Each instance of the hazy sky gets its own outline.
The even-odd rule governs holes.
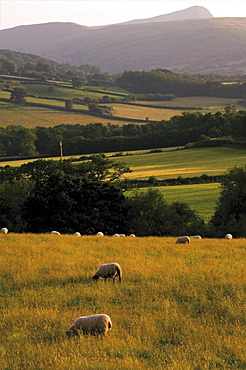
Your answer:
[[[82,25],[89,26],[93,26],[117,23],[123,22],[135,19],[142,19],[170,13],[175,11],[182,10],[195,5],[202,6],[208,9],[214,17],[246,17],[246,11],[245,0],[228,1],[206,0],[203,1],[195,0],[188,1],[184,0],[149,0],[145,1],[139,0],[113,0],[109,1],[101,0],[93,1],[95,0],[66,0],[62,1],[58,0],[0,0],[0,25],[1,29],[10,28],[20,25],[53,22],[73,22]]]

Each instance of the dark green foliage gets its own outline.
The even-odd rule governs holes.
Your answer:
[[[72,79],[72,83],[73,87],[79,89],[84,85],[85,81],[83,78],[79,77],[73,77]]]
[[[227,171],[226,175],[222,178],[221,183],[222,188],[221,193],[215,213],[211,220],[210,224],[211,234],[216,237],[222,237],[229,233],[236,237],[246,237],[246,165],[241,167],[235,167]]]
[[[16,88],[14,88],[14,89],[11,93],[10,97],[10,101],[19,105],[24,105],[26,101],[27,93],[25,89],[20,87]]]
[[[179,202],[175,202],[170,205],[168,205],[163,196],[157,189],[149,188],[145,193],[136,191],[133,196],[127,199],[128,206],[130,206],[131,232],[139,236],[167,236],[199,234],[205,235],[205,225],[203,220],[194,213],[187,204]]]
[[[180,116],[174,116],[168,121],[154,122],[150,122],[143,125],[132,123],[126,124],[122,126],[109,124],[105,125],[101,123],[91,123],[87,125],[61,125],[51,128],[40,127],[30,130],[20,126],[8,126],[5,128],[0,128],[1,142],[1,154],[6,157],[20,155],[23,151],[20,146],[27,131],[30,139],[30,133],[33,132],[36,138],[33,142],[32,154],[33,156],[35,151],[41,155],[59,155],[59,142],[62,141],[64,146],[64,152],[68,155],[84,154],[94,152],[103,152],[146,149],[185,145],[191,142],[197,142],[197,146],[236,145],[243,145],[232,138],[246,137],[246,111],[240,111],[233,113],[227,110],[227,113],[223,114],[219,112],[214,114],[210,113],[203,114],[200,112],[185,112]],[[105,114],[111,113],[96,104],[90,104],[90,108],[94,113]],[[227,138],[216,142],[209,139],[211,138],[220,138],[222,136]]]
[[[66,100],[65,103],[65,108],[68,112],[69,111],[73,109],[73,105],[72,100]]]

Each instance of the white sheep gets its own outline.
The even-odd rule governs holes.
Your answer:
[[[199,235],[192,235],[194,236],[190,236],[190,238],[198,239],[202,239],[203,238]]]
[[[76,236],[80,236],[82,235],[78,232],[75,232],[74,235]]]
[[[176,241],[176,244],[186,244],[190,243],[190,237],[188,236],[181,236],[183,237],[178,237]]]
[[[105,281],[106,283],[107,278],[112,278],[114,283],[117,275],[119,278],[119,282],[121,282],[122,276],[122,271],[120,265],[117,263],[109,263],[107,264],[102,264],[96,272],[92,279],[97,280],[102,277]]]
[[[117,233],[112,236],[119,237],[121,236]]]
[[[135,237],[135,234],[131,234],[128,236],[132,237]]]
[[[57,231],[52,231],[51,234],[59,235],[61,234]]]
[[[95,335],[93,336],[102,335],[106,335],[109,333],[112,328],[112,324],[111,320],[109,316],[105,314],[96,314],[94,315],[86,316],[82,316],[76,319],[74,323],[68,328],[66,332],[66,336],[69,338],[73,336],[79,336],[80,334],[87,335]]]
[[[1,231],[2,234],[7,234],[8,233],[8,229],[6,228],[2,228]]]
[[[125,237],[125,234],[120,234],[119,233],[120,237]]]
[[[232,234],[226,234],[225,237],[225,239],[232,239],[232,237],[233,239]]]
[[[103,232],[99,232],[95,235],[98,236],[104,236]]]

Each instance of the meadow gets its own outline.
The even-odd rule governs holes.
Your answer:
[[[203,184],[182,185],[168,186],[158,186],[156,189],[162,194],[164,198],[167,203],[172,203],[177,201],[187,203],[190,207],[193,210],[207,222],[209,221],[214,213],[217,202],[219,198],[220,192],[220,183],[205,183]],[[131,196],[132,192],[130,191],[125,193],[127,196]],[[141,188],[141,192],[145,191],[149,188]]]
[[[2,310],[1,331],[1,369],[20,370],[37,370],[122,369],[126,370],[137,369],[199,370],[204,369],[246,369],[246,318],[245,314],[246,288],[245,259],[246,239],[205,239],[192,241],[190,245],[177,245],[174,238],[126,238],[63,235],[59,236],[44,234],[10,234],[0,235],[1,241],[0,257],[1,269],[1,306]],[[65,334],[66,330],[78,316],[105,312],[111,317],[113,326],[109,336],[102,339],[95,337],[86,337],[67,339]],[[122,283],[102,282],[95,283],[91,278],[100,264],[115,261],[120,262],[123,272]]]
[[[161,180],[170,178],[185,177],[191,177],[200,176],[204,174],[211,175],[220,175],[226,171],[229,168],[236,166],[244,165],[246,162],[246,153],[244,149],[225,147],[212,147],[208,148],[196,148],[181,150],[173,150],[155,153],[140,152],[140,155],[128,155],[117,158],[117,161],[123,161],[129,166],[132,171],[131,173],[125,175],[126,178],[133,179],[148,179],[151,175]]]

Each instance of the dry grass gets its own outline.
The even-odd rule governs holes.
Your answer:
[[[246,327],[245,304],[246,281],[245,268],[245,239],[231,240],[213,239],[195,240],[189,245],[175,245],[175,238],[142,238],[84,237],[44,235],[19,234],[0,235],[1,241],[0,257],[1,261],[2,298],[1,345],[1,368],[15,370],[22,368],[26,370],[40,369],[64,370],[93,369],[201,369],[243,369],[246,365]],[[102,312],[109,314],[113,323],[113,328],[109,336],[102,340],[92,337],[68,340],[65,335],[66,330],[77,316]],[[118,261],[123,269],[123,284],[99,281],[96,285],[90,278],[100,263]]]

